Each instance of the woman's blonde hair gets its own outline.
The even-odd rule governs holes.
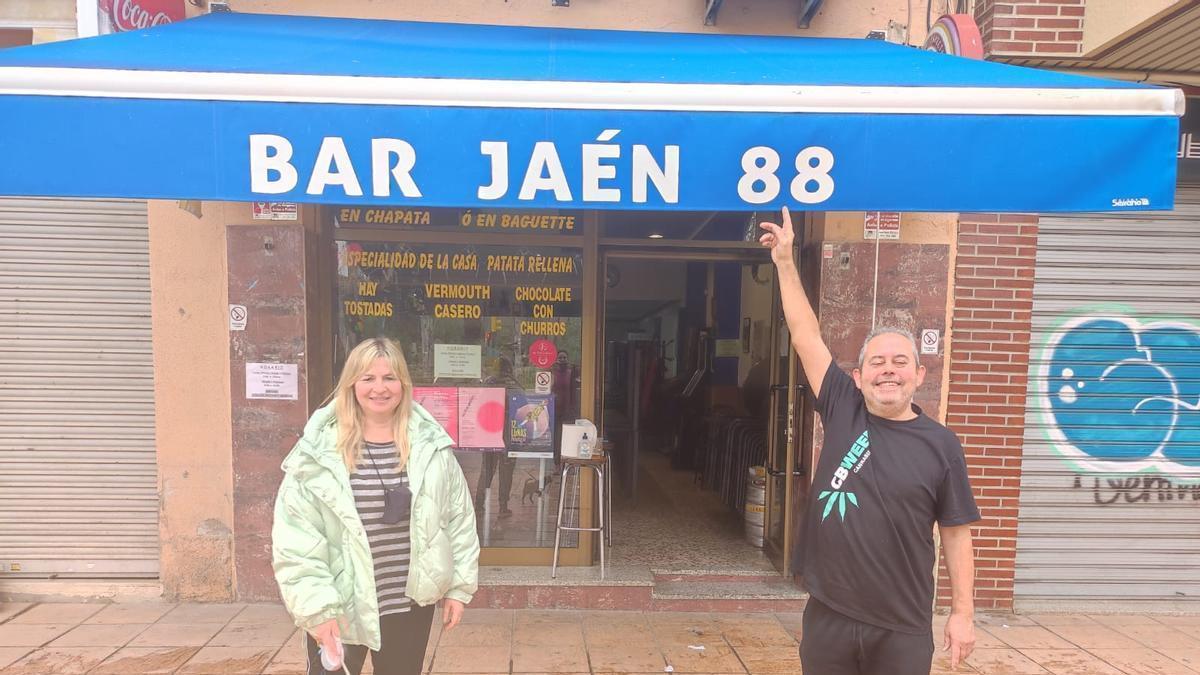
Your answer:
[[[400,467],[405,467],[411,450],[407,433],[412,401],[412,382],[404,355],[399,345],[388,338],[378,337],[363,341],[352,349],[347,357],[337,384],[330,397],[334,400],[337,425],[337,449],[350,473],[355,470],[362,453],[364,440],[364,416],[355,394],[355,384],[378,358],[386,359],[394,375],[402,385],[400,401],[393,416],[393,438],[397,449]]]

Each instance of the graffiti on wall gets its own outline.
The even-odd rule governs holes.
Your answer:
[[[1200,503],[1200,483],[1179,483],[1159,475],[1147,474],[1136,474],[1127,476],[1109,477],[1091,476],[1089,480],[1077,474],[1074,480],[1074,488],[1078,490],[1090,490],[1094,504],[1105,506],[1128,504]]]
[[[1108,475],[1094,477],[1097,503],[1113,498],[1131,503],[1146,502],[1175,495],[1183,482],[1195,482],[1200,476],[1200,324],[1178,321],[1143,322],[1123,314],[1104,313],[1075,317],[1057,330],[1047,345],[1041,361],[1040,400],[1054,448],[1083,473]],[[1128,482],[1130,473],[1158,474],[1162,479],[1136,477],[1137,485]],[[1076,488],[1084,487],[1077,478]]]

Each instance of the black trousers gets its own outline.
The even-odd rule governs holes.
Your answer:
[[[482,508],[486,494],[486,489],[491,485],[498,466],[499,468],[499,487],[498,500],[501,510],[506,510],[511,493],[516,460],[507,457],[506,452],[500,451],[498,452],[483,452],[480,474],[476,488],[474,503],[477,508]]]
[[[824,675],[930,675],[934,647],[932,630],[923,636],[899,632],[864,623],[838,613],[810,596],[804,612],[800,654],[803,672]]]
[[[408,612],[389,614],[381,617],[381,649],[375,652],[362,645],[344,645],[344,660],[347,671],[352,675],[360,675],[369,651],[372,659],[373,672],[377,675],[420,675],[431,628],[435,605],[421,607],[414,604]],[[341,671],[327,671],[323,668],[318,650],[319,645],[309,634],[306,638],[307,660],[307,675],[341,675]]]

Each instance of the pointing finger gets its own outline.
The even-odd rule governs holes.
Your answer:
[[[790,211],[786,205],[782,207],[782,223],[783,229],[788,231],[792,231],[793,227],[791,218]]]
[[[778,225],[774,223],[768,222],[760,222],[759,227],[769,233],[774,235],[778,235],[782,233],[783,229]]]

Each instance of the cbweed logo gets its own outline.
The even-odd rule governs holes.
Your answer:
[[[853,470],[856,474],[869,458],[870,453],[869,448],[868,431],[864,430],[844,456],[830,481],[831,490],[824,490],[818,496],[818,501],[824,501],[825,505],[822,515],[822,522],[826,520],[836,505],[840,520],[844,523],[847,502],[857,508],[859,504],[855,493],[841,489]]]

